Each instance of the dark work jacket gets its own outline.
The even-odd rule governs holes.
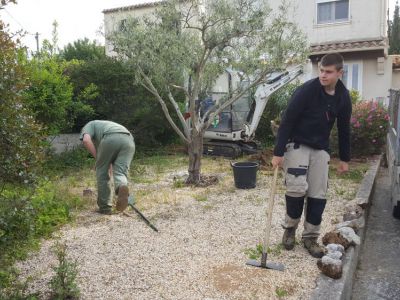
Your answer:
[[[274,150],[274,156],[284,156],[285,147],[288,142],[295,142],[300,144],[304,144],[314,149],[329,151],[329,138],[335,119],[337,119],[339,150],[339,155],[341,160],[346,162],[350,160],[350,121],[352,110],[352,106],[350,96],[342,81],[338,80],[335,90],[336,104],[328,106],[326,99],[323,95],[324,91],[319,79],[315,78],[306,82],[295,91],[283,116],[279,129],[276,144]]]

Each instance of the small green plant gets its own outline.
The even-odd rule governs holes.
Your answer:
[[[352,89],[351,91],[350,89],[350,96],[352,104],[354,105],[360,101],[361,99],[360,93],[356,90]]]
[[[353,167],[355,168],[350,167],[349,171],[339,176],[337,174],[337,170],[335,166],[330,166],[329,171],[329,177],[334,179],[335,178],[340,178],[346,180],[350,180],[354,182],[355,183],[360,183],[364,177],[366,172],[367,172],[369,167],[367,164],[364,164],[359,166]]]
[[[77,269],[77,265],[76,261],[69,261],[67,257],[67,248],[66,244],[57,243],[54,250],[58,260],[58,266],[54,267],[55,274],[53,278],[51,279],[50,284],[52,291],[52,299],[60,300],[71,299],[79,299],[80,291],[76,283],[76,277],[78,273]]]
[[[275,290],[276,295],[278,298],[282,298],[288,296],[288,292],[283,288],[277,287]]]
[[[245,255],[246,255],[251,259],[257,259],[261,257],[262,251],[262,244],[258,243],[255,248],[249,248],[244,251]]]
[[[174,177],[173,186],[175,188],[182,188],[186,186],[184,181],[180,179],[175,179]]]
[[[283,249],[283,245],[282,244],[278,244],[273,247],[268,247],[267,253],[272,254],[277,256],[280,255]]]
[[[194,198],[196,201],[201,202],[206,202],[208,199],[206,195],[204,194],[198,194],[200,195],[195,195]]]
[[[12,267],[8,267],[10,268],[0,270],[0,299],[26,300],[35,300],[40,299],[38,293],[33,293],[29,294],[27,291],[27,287],[28,283],[31,278],[29,278],[22,282],[18,279],[18,271]]]

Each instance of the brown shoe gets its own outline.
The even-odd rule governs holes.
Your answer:
[[[127,208],[128,204],[129,191],[128,186],[124,185],[121,185],[118,189],[118,195],[117,199],[116,208],[118,211],[122,212]]]
[[[282,243],[286,250],[291,250],[294,248],[295,244],[295,238],[296,228],[294,227],[290,228],[286,228],[282,239]]]
[[[96,210],[97,213],[105,215],[112,215],[112,211],[111,208],[98,208],[100,209]]]
[[[317,238],[303,238],[304,247],[307,249],[311,256],[312,256],[316,258],[322,258],[322,256],[324,256],[326,252],[325,248],[317,243]]]

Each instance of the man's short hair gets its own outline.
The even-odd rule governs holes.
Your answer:
[[[343,64],[344,60],[341,54],[337,53],[330,53],[325,55],[324,55],[321,60],[320,64],[325,67],[334,65],[335,66],[337,71],[341,71],[339,70],[343,69]]]

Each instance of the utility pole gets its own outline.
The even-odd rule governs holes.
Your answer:
[[[35,36],[37,48],[37,53],[39,53],[39,34],[40,33],[36,32]]]

